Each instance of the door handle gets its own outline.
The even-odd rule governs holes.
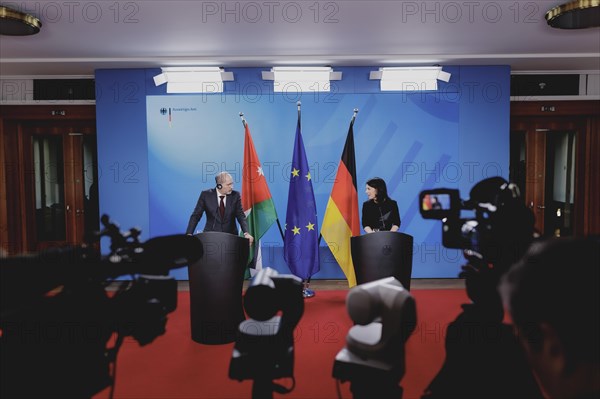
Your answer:
[[[70,205],[67,204],[66,207],[66,211],[69,212],[71,211]]]

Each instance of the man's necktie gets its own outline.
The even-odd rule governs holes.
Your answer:
[[[224,216],[225,209],[224,200],[225,196],[218,196],[220,197],[220,201],[219,210],[221,218],[225,217]]]

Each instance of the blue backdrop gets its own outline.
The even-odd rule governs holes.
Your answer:
[[[398,203],[402,220],[401,231],[414,236],[413,277],[456,277],[462,261],[461,253],[441,247],[441,227],[439,222],[421,219],[416,199],[420,190],[438,187],[459,188],[464,199],[474,183],[488,176],[508,176],[509,140],[509,67],[445,67],[452,75],[450,82],[441,84],[437,93],[380,93],[377,81],[368,81],[368,72],[377,68],[342,68],[343,81],[333,82],[332,93],[273,93],[270,84],[260,79],[261,68],[232,69],[236,80],[226,83],[224,94],[201,95],[166,95],[164,86],[155,87],[152,79],[160,70],[100,70],[96,72],[97,102],[100,208],[124,227],[141,227],[145,238],[183,232],[200,191],[214,185],[214,175],[221,170],[230,171],[240,192],[244,134],[239,112],[245,113],[282,225],[285,219],[289,175],[297,116],[296,101],[302,101],[302,130],[316,198],[318,215],[322,218],[330,194],[353,109],[360,109],[354,128],[359,199],[365,201],[364,181],[377,175],[387,181],[390,194]],[[280,233],[275,224],[263,238],[263,264],[288,274]],[[323,241],[320,272],[312,278],[344,278],[343,274]],[[184,268],[172,273],[182,280],[188,277]]]

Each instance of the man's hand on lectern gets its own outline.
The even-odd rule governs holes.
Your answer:
[[[244,235],[245,238],[249,239],[249,243],[251,246],[254,240],[253,235],[252,237],[249,233],[245,232]]]

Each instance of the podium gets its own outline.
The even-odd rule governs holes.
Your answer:
[[[191,328],[192,338],[195,342],[206,344],[221,344],[234,342],[239,324],[245,319],[242,303],[242,293],[244,273],[249,254],[249,243],[247,239],[231,234],[219,232],[205,232],[194,235],[203,245],[203,256],[196,262],[188,266],[190,297]]]
[[[383,278],[392,276],[399,280],[406,289],[410,291],[410,285],[412,270],[413,244],[413,236],[403,233],[383,231],[363,235],[351,237],[351,252],[357,281],[357,285]]]

